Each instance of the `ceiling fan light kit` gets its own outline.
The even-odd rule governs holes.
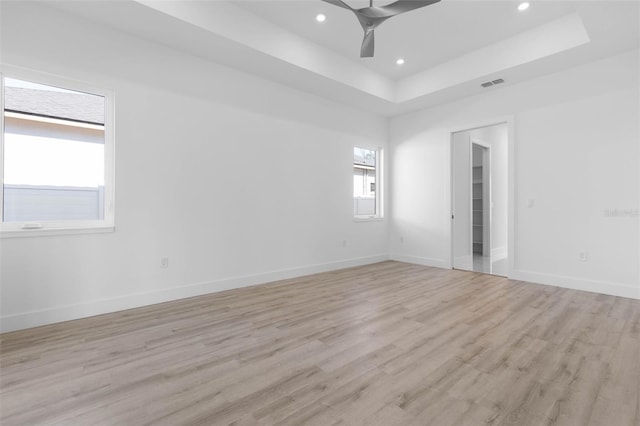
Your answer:
[[[360,57],[374,57],[374,29],[391,17],[439,2],[441,0],[399,0],[384,6],[373,6],[372,0],[370,0],[370,6],[365,8],[357,9],[352,8],[342,0],[321,0],[327,3],[349,10],[355,14],[364,32],[364,38],[362,43]]]

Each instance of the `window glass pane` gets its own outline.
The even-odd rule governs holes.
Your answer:
[[[377,214],[376,185],[377,174],[376,165],[376,151],[364,148],[354,147],[354,162],[353,166],[354,180],[354,216],[374,216]]]
[[[7,78],[5,82],[5,100],[3,213],[5,222],[63,220],[100,220],[104,218],[105,153],[104,148],[104,97]]]

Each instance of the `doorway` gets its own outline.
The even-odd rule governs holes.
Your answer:
[[[451,143],[452,197],[452,268],[496,275],[507,276],[508,268],[508,124],[503,123],[484,127],[452,133]]]

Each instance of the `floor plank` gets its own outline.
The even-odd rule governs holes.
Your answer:
[[[285,425],[593,425],[640,426],[640,301],[514,281],[500,277],[439,269],[391,261],[282,281],[0,335],[0,423],[4,425],[142,425],[146,424]]]

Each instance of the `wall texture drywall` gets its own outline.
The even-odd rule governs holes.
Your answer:
[[[512,135],[514,187],[513,196],[515,246],[510,254],[511,278],[630,297],[640,298],[639,261],[639,219],[637,214],[615,214],[616,210],[626,212],[637,212],[640,192],[639,157],[639,51],[631,51],[599,61],[509,87],[500,88],[479,96],[394,118],[391,122],[391,153],[393,222],[390,239],[392,258],[447,268],[451,265],[450,225],[450,144],[451,132],[499,122],[509,117],[516,132]],[[587,261],[578,259],[581,252],[587,253]]]
[[[383,260],[387,257],[388,221],[353,222],[352,177],[353,146],[386,147],[388,133],[387,120],[366,114],[115,31],[43,6],[8,1],[2,5],[2,62],[80,80],[115,92],[116,121],[116,232],[105,234],[2,239],[1,253],[2,329],[6,331],[315,272]],[[160,269],[160,258],[169,257],[169,269]]]
[[[7,331],[325,270],[378,261],[389,257],[443,267],[450,266],[450,132],[513,118],[515,210],[512,278],[640,298],[638,217],[606,213],[639,208],[638,150],[638,52],[634,51],[513,86],[493,89],[484,95],[394,118],[390,127],[391,181],[392,231],[388,221],[354,222],[352,215],[352,146],[386,147],[390,132],[387,120],[306,94],[63,13],[42,4],[2,3],[2,62],[79,80],[114,91],[116,99],[116,232],[103,234],[5,239],[1,240],[1,326]],[[169,257],[169,269],[160,269],[161,257]],[[582,250],[588,254],[587,263],[577,260]]]

